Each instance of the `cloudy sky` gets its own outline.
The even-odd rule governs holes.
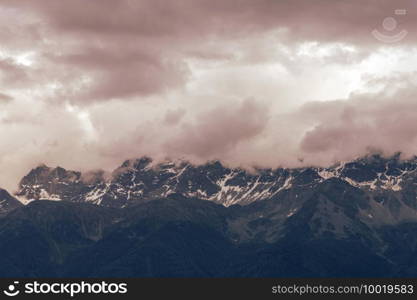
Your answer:
[[[305,165],[328,165],[340,160],[347,160],[376,151],[389,155],[401,151],[406,157],[417,153],[417,0],[366,0],[179,0],[175,1],[161,0],[1,0],[0,9],[0,186],[14,190],[20,177],[39,163],[81,170],[101,168],[111,170],[127,158],[149,155],[156,159],[185,158],[197,163],[219,158],[230,166],[291,167]]]

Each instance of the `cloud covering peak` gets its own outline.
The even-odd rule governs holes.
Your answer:
[[[0,150],[0,186],[14,189],[18,180],[28,169],[42,162],[77,169],[112,169],[126,158],[148,155],[157,159],[172,158],[185,158],[198,163],[213,159],[219,159],[233,166],[258,166],[269,167],[331,164],[338,160],[348,160],[375,151],[389,155],[401,151],[406,157],[416,154],[417,145],[416,88],[417,55],[416,42],[416,2],[411,0],[389,1],[314,1],[234,0],[228,1],[182,0],[178,1],[140,0],[101,1],[5,0],[0,3]]]

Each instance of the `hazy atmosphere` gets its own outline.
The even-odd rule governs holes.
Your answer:
[[[125,159],[148,155],[158,160],[183,158],[198,163],[219,158],[229,166],[292,167],[307,165],[329,165],[340,160],[349,160],[375,151],[388,156],[400,151],[407,158],[417,153],[417,29],[416,1],[339,1],[319,0],[315,1],[265,0],[194,0],[182,1],[136,0],[69,1],[41,0],[2,0],[0,4],[0,172],[0,186],[15,191],[19,179],[31,168],[41,163],[79,170],[103,168],[111,171]]]

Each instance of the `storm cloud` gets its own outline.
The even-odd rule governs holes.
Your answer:
[[[30,168],[42,163],[84,170],[103,168],[110,171],[126,159],[147,155],[158,159],[187,159],[197,163],[218,158],[230,166],[293,167],[309,165],[328,165],[340,160],[347,160],[376,151],[388,156],[401,151],[404,157],[415,155],[417,147],[417,90],[415,78],[417,67],[416,2],[411,0],[390,1],[288,0],[229,0],[182,0],[178,1],[146,0],[94,1],[4,0],[0,5],[0,186],[14,190],[18,181]]]

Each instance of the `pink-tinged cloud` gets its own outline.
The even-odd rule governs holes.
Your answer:
[[[406,157],[417,153],[416,91],[415,74],[417,70],[416,0],[373,0],[367,1],[315,0],[175,0],[63,0],[2,0],[0,4],[0,169],[0,186],[13,187],[29,167],[42,163],[83,170],[103,168],[110,170],[126,159],[146,155],[160,159],[168,157],[189,159],[195,162],[218,159],[232,166],[261,167],[328,165],[340,160],[348,160],[375,150],[388,155],[401,151]],[[373,30],[392,37],[406,30],[408,34],[396,43],[387,43],[374,37]],[[397,22],[391,30],[382,23],[389,16]],[[93,180],[102,173],[92,172],[84,180]],[[395,9],[406,9],[406,15],[395,15]]]
[[[410,157],[416,154],[417,140],[417,117],[415,113],[417,106],[417,88],[413,86],[398,92],[388,97],[384,94],[355,96],[348,101],[343,101],[336,103],[330,103],[327,108],[325,104],[318,105],[330,110],[322,114],[312,111],[315,116],[317,124],[310,130],[306,132],[300,146],[301,150],[307,156],[317,157],[320,161],[329,163],[329,159],[338,160],[349,160],[367,153],[377,151],[389,156],[399,152],[405,157]]]
[[[205,160],[208,159],[214,159],[232,151],[236,152],[239,151],[239,143],[250,140],[258,135],[264,130],[269,118],[267,109],[254,101],[249,99],[244,101],[236,106],[226,105],[197,116],[193,122],[183,123],[179,134],[169,139],[165,146],[169,152],[166,153],[172,153],[178,156],[190,156]]]
[[[3,59],[0,58],[0,81],[3,85],[10,86],[18,86],[23,84],[29,80],[28,76],[25,70],[26,69],[21,66],[20,66],[15,62],[9,58]]]
[[[323,43],[339,43],[356,45],[369,51],[382,45],[370,32],[378,28],[383,34],[396,34],[382,28],[383,20],[400,8],[407,9],[407,16],[398,16],[398,30],[408,29],[408,35],[403,44],[413,44],[417,36],[412,28],[416,28],[416,2],[411,0],[389,1],[360,1],[298,0],[296,4],[288,0],[262,0],[258,1],[244,0],[192,0],[170,1],[156,0],[85,1],[81,0],[63,1],[45,0],[35,1],[23,0],[19,1],[5,1],[1,4],[8,12],[8,16],[14,13],[18,18],[32,20],[20,25],[19,32],[22,37],[12,40],[10,34],[3,34],[10,44],[20,45],[23,38],[32,40],[43,60],[43,66],[33,72],[62,77],[56,79],[66,85],[69,74],[80,81],[62,88],[61,98],[78,104],[117,99],[130,99],[136,96],[144,96],[181,88],[187,81],[189,71],[186,61],[191,57],[230,57],[231,53],[225,53],[221,46],[229,41],[255,37],[275,30],[281,32],[281,42],[288,45],[308,41]],[[207,42],[217,45],[209,53],[200,48],[212,47]],[[63,70],[52,72],[49,67],[60,66]],[[345,54],[337,58],[346,60]]]
[[[13,97],[10,96],[6,94],[0,93],[0,103],[3,103],[1,102],[5,103],[13,100]]]

